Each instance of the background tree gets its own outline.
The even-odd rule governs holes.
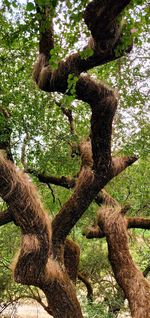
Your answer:
[[[99,66],[114,60],[112,67],[112,81],[114,81],[113,72],[118,69],[119,76],[116,81],[120,86],[121,95],[120,103],[125,101],[124,92],[121,88],[121,63],[119,58],[132,48],[129,25],[132,31],[132,16],[137,3],[133,3],[126,13],[128,23],[120,28],[118,16],[130,1],[111,2],[92,1],[85,9],[85,3],[79,2],[72,12],[73,3],[46,3],[37,1],[36,4],[29,2],[26,9],[31,13],[24,15],[24,20],[19,19],[11,24],[5,14],[1,15],[3,31],[8,33],[7,40],[3,40],[3,49],[1,55],[2,66],[8,67],[7,75],[3,71],[2,92],[4,97],[1,109],[1,149],[6,152],[9,159],[13,159],[27,171],[49,187],[41,188],[44,196],[51,191],[53,201],[58,201],[61,206],[60,212],[54,217],[52,223],[47,217],[28,178],[16,170],[14,165],[1,156],[1,188],[0,193],[8,208],[7,212],[1,214],[1,224],[12,221],[22,229],[22,240],[21,251],[14,272],[15,280],[23,284],[39,286],[44,292],[48,301],[47,311],[55,317],[83,317],[70,279],[75,282],[77,277],[79,257],[78,247],[72,242],[65,239],[88,207],[95,199],[98,204],[104,204],[98,215],[96,224],[86,232],[87,237],[107,237],[110,261],[117,281],[122,288],[129,302],[133,317],[147,317],[149,313],[148,297],[149,293],[149,285],[132,261],[128,248],[126,227],[136,227],[149,228],[149,220],[140,218],[127,218],[123,216],[127,209],[123,208],[106,193],[98,194],[109,181],[138,159],[132,155],[135,149],[140,153],[140,145],[130,126],[129,131],[125,134],[123,127],[124,119],[121,113],[116,118],[115,126],[119,127],[123,132],[122,136],[117,130],[114,136],[114,146],[113,157],[111,150],[112,122],[116,109],[117,103],[116,94],[108,87],[102,83],[97,82],[87,74],[81,75],[97,65],[95,73],[107,78],[108,68],[99,70]],[[31,71],[29,58],[22,63],[22,54],[31,56],[33,61],[34,47],[31,38],[38,26],[37,21],[40,25],[40,54],[34,69],[34,78],[41,89],[47,92],[58,92],[64,94],[56,94],[51,97],[36,91],[31,81],[25,82]],[[75,30],[87,32],[80,13],[84,8],[84,20],[92,36],[86,47],[80,52],[72,54],[68,42],[73,46],[77,38]],[[63,37],[56,31],[54,36],[52,18],[56,25],[60,20],[59,11],[63,22],[68,12],[68,22],[71,26],[70,32],[66,32],[66,21],[59,26]],[[71,197],[66,201],[68,194],[63,188],[63,194],[54,191],[51,184],[73,190]],[[129,157],[118,157],[117,153],[127,152],[127,139],[134,135],[128,151]],[[138,123],[139,137],[147,120],[146,112],[141,114],[142,122],[142,128]],[[136,111],[140,108],[139,101],[142,97],[144,91],[139,89]],[[17,69],[14,73],[14,56],[16,60]],[[61,45],[66,45],[66,50],[60,50]],[[71,150],[71,156],[67,155],[69,146]],[[147,205],[143,198],[143,205],[147,210]],[[82,105],[81,101],[90,105],[87,111],[87,104]],[[49,198],[46,205],[52,206]],[[64,59],[66,52],[71,54]],[[124,203],[123,193],[120,202]],[[62,115],[65,125],[62,127]],[[58,202],[54,208],[58,211]],[[82,128],[82,136],[78,136]],[[123,73],[126,66],[123,63]],[[69,172],[69,177],[63,177]],[[55,177],[56,172],[61,177]],[[58,107],[52,109],[53,104]],[[131,73],[128,81],[132,79]],[[143,13],[142,19],[146,19]],[[135,18],[139,19],[138,13]],[[90,113],[91,121],[89,126]],[[122,186],[122,177],[120,181]]]

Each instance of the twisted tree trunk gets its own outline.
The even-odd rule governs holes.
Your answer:
[[[0,160],[0,195],[7,204],[9,208],[5,216],[1,217],[1,225],[11,220],[22,229],[22,239],[20,252],[14,268],[14,277],[17,282],[28,285],[35,285],[42,289],[46,296],[48,304],[47,311],[56,318],[78,318],[83,317],[76,295],[74,285],[78,273],[79,253],[78,248],[67,241],[67,236],[93,200],[97,197],[98,193],[111,179],[138,159],[134,157],[112,158],[111,148],[112,125],[117,105],[117,98],[113,90],[100,82],[96,82],[87,74],[80,74],[95,66],[103,64],[120,57],[126,52],[131,51],[132,43],[127,47],[119,50],[119,56],[115,51],[121,40],[121,34],[117,20],[118,15],[128,4],[131,0],[111,1],[102,1],[94,0],[85,8],[84,19],[86,24],[91,33],[91,42],[87,45],[93,48],[93,55],[83,59],[79,53],[74,54],[59,63],[57,70],[53,70],[49,64],[50,52],[54,45],[51,11],[51,5],[41,5],[36,1],[40,30],[39,56],[34,67],[34,78],[39,88],[47,92],[58,92],[69,94],[68,87],[68,75],[72,74],[78,77],[76,85],[76,98],[89,104],[91,109],[91,127],[88,138],[80,144],[81,166],[76,180],[71,180],[63,177],[59,178],[54,177],[48,178],[40,174],[36,175],[44,182],[52,182],[68,188],[74,187],[73,193],[52,221],[48,217],[42,205],[35,189],[26,175],[17,170],[15,166],[1,155]],[[117,281],[123,289],[129,301],[131,312],[134,318],[148,318],[150,310],[148,301],[149,293],[149,284],[135,266],[128,251],[126,228],[126,222],[121,214],[111,213],[106,209],[101,214],[101,233],[107,237],[109,256]],[[4,148],[7,152],[8,144]],[[74,268],[71,267],[74,261]]]

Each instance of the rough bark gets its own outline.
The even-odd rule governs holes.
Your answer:
[[[41,90],[48,92],[58,92],[70,94],[68,90],[68,75],[73,74],[78,76],[76,87],[76,98],[89,104],[91,111],[91,120],[90,139],[84,141],[80,144],[81,160],[81,167],[76,181],[63,177],[59,178],[44,176],[40,174],[36,174],[40,181],[63,186],[67,188],[75,187],[72,195],[52,221],[48,217],[38,197],[35,189],[25,174],[18,171],[12,163],[0,156],[0,195],[11,210],[13,220],[22,230],[22,239],[20,252],[14,266],[14,278],[19,283],[38,286],[43,290],[47,298],[48,304],[47,311],[57,318],[70,318],[83,317],[75,292],[74,286],[72,281],[76,281],[78,271],[79,253],[77,246],[66,239],[67,236],[88,207],[105,185],[114,177],[135,161],[137,157],[112,158],[111,147],[112,124],[117,105],[117,99],[112,89],[100,82],[96,82],[88,74],[80,74],[96,66],[117,59],[131,49],[132,44],[116,53],[117,46],[121,43],[122,37],[121,31],[117,21],[118,16],[131,0],[111,1],[103,1],[93,0],[86,8],[84,14],[84,20],[91,33],[91,39],[87,46],[93,48],[93,55],[84,60],[79,53],[72,54],[59,64],[57,70],[52,70],[49,61],[51,54],[51,49],[54,48],[52,13],[53,9],[49,4],[45,6],[36,4],[40,30],[39,55],[34,67],[33,78]],[[98,225],[108,240],[109,256],[116,278],[129,301],[132,314],[136,318],[147,318],[149,311],[148,297],[149,293],[149,285],[134,264],[128,250],[126,229],[127,224],[122,213],[118,214],[107,208],[101,212],[101,219],[98,219]],[[70,132],[74,132],[71,114],[64,111],[70,122]],[[6,150],[6,145],[2,145],[2,149]],[[5,222],[8,220],[5,214]],[[71,267],[74,261],[74,268]],[[130,221],[130,226],[134,223]]]
[[[27,285],[34,285],[40,287],[44,292],[47,298],[48,304],[47,310],[49,313],[53,312],[53,316],[57,318],[62,317],[68,318],[71,317],[82,317],[80,306],[77,300],[74,288],[67,273],[61,264],[56,261],[53,256],[53,247],[51,241],[52,230],[51,229],[51,221],[48,217],[47,213],[45,212],[35,189],[25,174],[16,170],[15,166],[10,162],[1,156],[0,159],[0,195],[11,208],[11,209],[15,223],[22,229],[22,239],[20,251],[18,256],[14,263],[14,277],[16,282]]]
[[[39,173],[36,171],[28,168],[27,170],[26,168],[26,172],[31,174],[37,177],[40,182],[47,184],[52,184],[63,187],[67,189],[70,189],[74,187],[75,186],[75,182],[76,182],[75,178],[67,177],[64,176],[60,177],[50,176],[45,174]]]
[[[132,317],[135,318],[150,318],[150,283],[145,279],[143,275],[140,271],[135,265],[130,254],[128,244],[127,226],[125,218],[123,214],[111,207],[106,206],[101,209],[101,226],[106,236],[107,241],[108,245],[109,259],[116,279],[118,283],[123,290],[126,298],[128,299]]]
[[[128,218],[127,219],[127,227],[130,228],[138,228],[145,229],[149,230],[150,228],[150,219],[147,218],[135,217],[130,218],[132,217]]]
[[[79,267],[80,252],[80,249],[78,245],[73,241],[67,239],[65,242],[64,251],[64,261],[65,267],[70,278],[75,284],[77,279]]]

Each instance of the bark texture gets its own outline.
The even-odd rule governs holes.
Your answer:
[[[124,215],[118,211],[111,207],[107,206],[103,207],[100,213],[100,219],[99,221],[104,232],[105,233],[108,245],[108,256],[114,272],[115,277],[118,283],[123,290],[126,298],[128,299],[132,317],[135,318],[150,318],[150,284],[147,279],[145,279],[142,272],[136,267],[130,254],[128,245],[127,224]]]
[[[39,5],[39,1],[35,1],[37,10],[36,17],[39,23],[40,36],[39,43],[39,56],[34,66],[33,77],[39,88],[47,92],[58,92],[68,94],[68,75],[72,74],[78,77],[76,85],[76,98],[89,104],[91,111],[90,131],[88,138],[77,145],[81,159],[81,166],[76,178],[47,176],[29,169],[27,171],[36,175],[41,182],[48,184],[55,184],[69,189],[73,187],[73,192],[69,199],[57,214],[55,218],[51,221],[42,205],[35,188],[26,174],[16,169],[15,165],[1,154],[0,159],[0,195],[8,206],[8,212],[0,214],[0,226],[12,220],[15,224],[21,228],[22,234],[21,248],[14,264],[14,277],[17,282],[28,285],[35,285],[42,289],[46,296],[48,304],[46,310],[56,318],[78,318],[83,317],[79,303],[76,296],[74,285],[78,276],[84,281],[78,271],[80,250],[78,246],[66,238],[81,217],[92,201],[96,200],[98,204],[105,200],[105,206],[98,216],[97,223],[91,236],[101,237],[106,236],[109,250],[109,258],[116,278],[125,293],[130,305],[132,316],[136,318],[148,318],[150,310],[149,298],[150,294],[149,284],[134,264],[128,249],[127,236],[127,227],[135,226],[135,220],[124,218],[125,209],[120,213],[116,212],[116,202],[109,197],[105,192],[99,193],[109,181],[138,159],[134,157],[112,158],[111,148],[112,125],[117,106],[117,98],[115,92],[105,84],[96,81],[85,72],[91,68],[119,58],[132,49],[132,43],[127,47],[119,50],[119,56],[115,50],[122,40],[122,34],[118,21],[118,16],[122,11],[129,4],[130,0],[112,1],[103,1],[93,0],[86,6],[84,14],[84,20],[91,33],[91,38],[84,50],[88,47],[93,48],[93,55],[83,59],[79,53],[74,53],[59,63],[58,68],[53,70],[49,62],[54,43],[52,13],[53,9],[51,5]],[[68,117],[70,128],[70,133],[74,135],[74,129],[72,113],[63,108],[64,115]],[[6,140],[0,147],[9,154],[10,134],[6,130]],[[92,291],[89,284],[84,279],[88,292],[89,297],[92,298]],[[136,224],[140,224],[141,220],[137,220]],[[4,111],[2,116],[7,117]]]

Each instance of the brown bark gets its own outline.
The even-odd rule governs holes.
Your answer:
[[[51,44],[50,40],[48,40],[53,38],[53,33],[51,27],[47,28],[44,33],[41,32],[40,37],[39,54],[40,52],[39,58],[36,64],[34,70],[34,76],[35,80],[38,85],[42,90],[50,92],[57,91],[63,93],[65,93],[67,89],[67,80],[70,73],[78,76],[82,73],[96,66],[104,64],[116,59],[125,54],[126,51],[130,51],[132,47],[132,43],[129,47],[123,49],[118,55],[116,52],[116,46],[120,43],[121,35],[118,31],[118,26],[116,26],[115,19],[121,11],[126,7],[130,0],[126,1],[121,0],[118,5],[117,0],[110,4],[110,1],[103,2],[99,1],[93,1],[89,4],[85,10],[85,22],[90,30],[92,31],[92,35],[96,45],[93,46],[93,55],[86,59],[85,58],[81,58],[81,54],[77,53],[70,55],[66,60],[59,63],[57,70],[53,71],[48,64],[48,62],[50,55],[48,54],[53,47],[53,40]],[[42,14],[43,19],[45,20],[47,16],[47,12],[44,14],[46,15]],[[104,43],[108,44],[107,45],[105,49],[104,47]],[[46,43],[46,53],[45,50],[45,45]],[[91,25],[93,26],[91,30]]]
[[[62,317],[68,318],[71,317],[82,317],[81,310],[75,294],[75,291],[66,272],[60,264],[53,258],[53,247],[51,243],[51,237],[52,233],[51,228],[51,221],[48,217],[42,206],[35,189],[25,174],[18,172],[12,163],[6,160],[1,155],[0,160],[0,195],[11,208],[11,209],[15,223],[22,229],[22,238],[21,247],[19,255],[14,263],[14,277],[16,282],[28,285],[34,285],[40,287],[44,292],[48,301],[49,313],[53,312],[53,316],[57,318]]]
[[[47,184],[52,184],[63,187],[67,189],[70,189],[74,187],[76,182],[75,178],[68,177],[62,176],[63,177],[58,177],[47,175],[43,173],[39,173],[36,171],[32,169],[28,168],[27,170],[26,168],[26,172],[31,174],[37,177],[40,182]]]
[[[148,230],[150,229],[150,220],[145,218],[140,218],[134,217],[132,218],[126,218],[127,228],[138,228]],[[84,235],[89,239],[96,238],[100,238],[105,237],[105,234],[99,226],[98,224],[92,226],[87,228],[83,231],[83,235]]]
[[[13,157],[12,157],[10,141],[11,139],[11,132],[12,132],[10,127],[9,124],[10,113],[7,110],[2,107],[0,107],[0,151],[3,151],[8,159],[12,160],[13,162]]]
[[[136,156],[132,156],[130,157],[127,156],[123,157],[117,157],[112,159],[112,174],[114,177],[121,173],[121,172],[129,166],[131,165],[138,160],[138,157]]]
[[[87,289],[87,298],[89,302],[93,302],[93,289],[90,282],[89,281],[85,276],[86,275],[84,275],[80,272],[78,272],[78,279],[82,281],[85,285]]]
[[[128,299],[132,317],[135,318],[150,318],[150,285],[138,268],[135,265],[130,254],[128,244],[127,223],[122,213],[120,213],[113,208],[108,206],[101,209],[101,226],[106,236],[107,242],[108,243],[109,259],[116,279],[118,283],[123,290],[126,298]]]
[[[76,182],[64,177],[60,178],[43,176],[37,173],[39,180],[48,184],[51,183],[63,186],[67,188],[75,187],[72,195],[56,216],[52,222],[48,217],[42,206],[35,189],[26,175],[16,170],[15,166],[0,156],[0,194],[11,210],[14,222],[22,229],[22,239],[20,252],[14,268],[14,276],[16,281],[23,284],[38,286],[43,290],[47,298],[48,304],[47,311],[57,318],[70,318],[82,317],[81,310],[77,299],[72,281],[76,281],[79,259],[79,251],[76,245],[65,239],[67,236],[101,189],[115,176],[136,160],[136,158],[112,158],[111,147],[112,124],[117,105],[117,99],[114,92],[101,82],[97,83],[88,75],[82,73],[93,67],[118,58],[131,49],[132,45],[120,51],[120,55],[116,54],[116,49],[122,40],[116,16],[129,4],[130,0],[112,1],[102,1],[94,0],[85,8],[84,19],[92,35],[89,45],[93,50],[93,55],[84,60],[79,53],[73,54],[60,62],[56,70],[52,70],[49,61],[51,54],[50,50],[54,48],[52,16],[50,15],[53,10],[52,6],[37,5],[37,19],[39,19],[40,33],[39,56],[34,68],[33,78],[41,90],[49,92],[58,92],[70,94],[68,87],[68,75],[73,74],[78,76],[76,87],[76,98],[89,104],[91,109],[91,122],[90,139],[80,144],[81,160],[81,168]],[[98,217],[98,226],[102,226],[101,230],[106,236],[108,243],[110,260],[117,280],[124,291],[129,301],[133,317],[146,318],[145,313],[148,313],[149,307],[147,296],[149,295],[149,287],[144,278],[136,268],[132,260],[127,247],[126,222],[122,214],[108,213],[106,208],[105,213],[101,212],[101,221]],[[66,114],[70,122],[70,126],[73,133],[72,119],[71,114]],[[137,293],[132,288],[133,284]],[[136,293],[142,303],[136,297]],[[75,266],[71,269],[73,262]],[[145,310],[144,314],[141,304]]]
[[[67,239],[65,242],[64,251],[64,261],[65,267],[70,278],[75,284],[77,279],[79,267],[80,252],[80,249],[78,245],[73,241]]]
[[[131,218],[127,218],[127,227],[130,228],[138,228],[145,229],[149,230],[150,228],[150,219],[146,218],[136,217],[129,217]]]

